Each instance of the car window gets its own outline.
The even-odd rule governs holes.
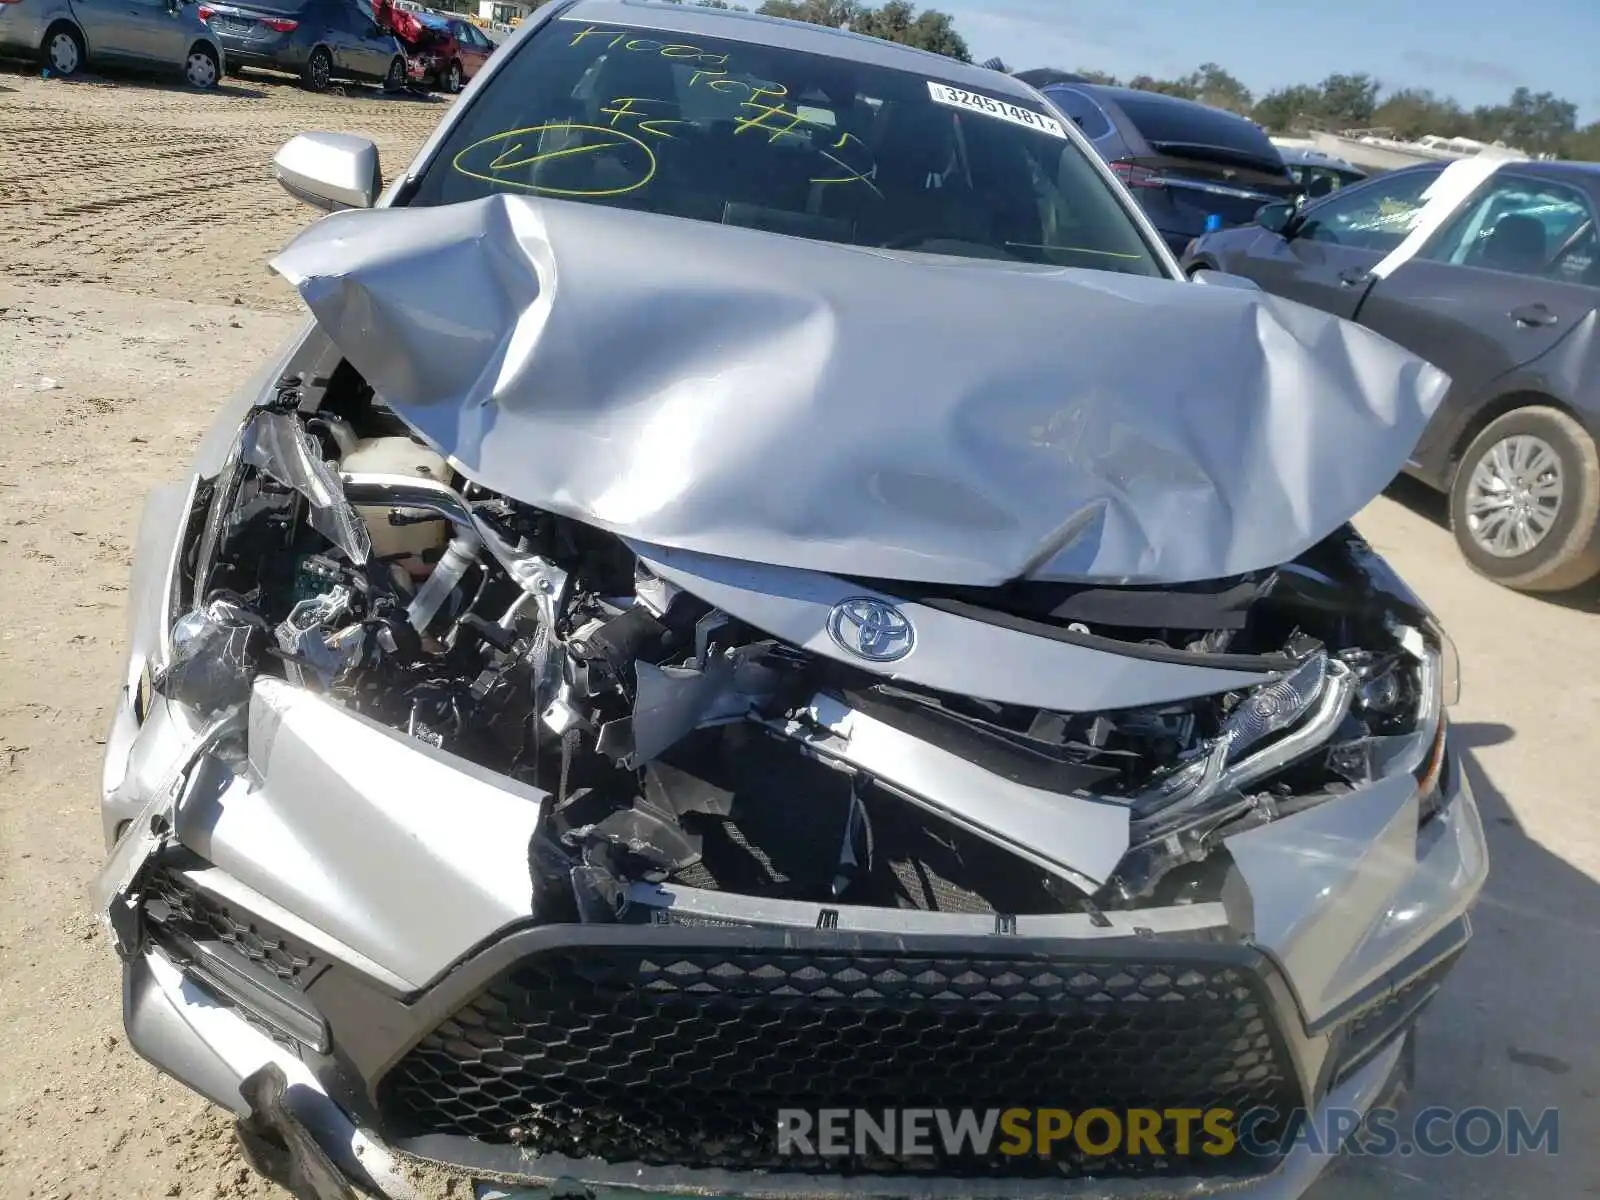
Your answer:
[[[1044,93],[1077,124],[1088,138],[1099,139],[1112,132],[1112,125],[1104,112],[1090,97],[1074,89],[1063,87],[1051,87]]]
[[[1305,219],[1295,233],[1296,238],[1347,246],[1386,254],[1399,245],[1416,225],[1426,201],[1424,193],[1439,176],[1442,168],[1401,173],[1345,190],[1307,210]]]
[[[1360,180],[1361,176],[1354,176],[1331,167],[1312,164],[1289,164],[1288,169],[1295,182],[1304,188],[1310,189],[1317,180],[1327,180],[1327,187],[1329,192],[1338,190]]]
[[[1585,194],[1569,186],[1501,174],[1492,178],[1418,257],[1452,265],[1477,267],[1576,283],[1597,283],[1597,241],[1594,214]]]
[[[976,95],[922,74],[778,47],[632,28],[620,29],[565,16],[550,22],[518,47],[450,132],[410,201],[414,205],[453,204],[499,191],[602,204],[850,244],[1156,275],[1164,270],[1114,191],[1055,119],[1021,103]]]

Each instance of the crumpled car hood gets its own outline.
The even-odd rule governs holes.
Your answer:
[[[497,195],[459,206],[339,213],[313,224],[274,260],[340,350],[395,412],[478,483],[543,508],[657,545],[832,574],[988,587],[1018,578],[1176,584],[1233,575],[1284,563],[1349,519],[1398,474],[1449,383],[1442,373],[1370,331],[1266,294],[1138,277],[855,248],[593,205]]]

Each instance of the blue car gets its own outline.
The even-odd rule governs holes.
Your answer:
[[[407,63],[401,44],[390,31],[380,26],[368,0],[253,0],[241,4],[201,2],[198,13],[225,48],[232,68],[253,67],[297,75],[308,90],[321,92],[337,80],[381,82],[387,90],[396,91],[407,87]]]
[[[223,48],[197,14],[197,9],[178,0],[0,0],[0,52],[40,58],[45,69],[56,76],[72,76],[89,64],[178,71],[191,86],[203,89],[215,88],[227,64]]]

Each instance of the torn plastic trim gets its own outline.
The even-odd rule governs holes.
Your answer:
[[[281,1072],[286,1083],[283,1096],[285,1109],[310,1135],[352,1188],[349,1197],[374,1195],[389,1200],[432,1200],[412,1184],[391,1150],[361,1130],[330,1097],[305,1063],[253,1026],[203,986],[188,978],[159,950],[151,949],[128,963],[124,1013],[130,1044],[139,1054],[237,1117],[247,1117],[251,1108],[239,1085],[269,1064]]]
[[[371,554],[370,536],[366,526],[347,499],[337,471],[324,459],[313,438],[295,414],[258,408],[248,419],[240,432],[239,459],[302,495],[310,505],[309,521],[313,527],[347,555],[353,565],[365,565]]]
[[[1227,909],[1220,901],[1156,908],[1051,914],[949,913],[743,896],[668,883],[633,883],[627,889],[629,908],[649,913],[653,921],[670,924],[674,916],[744,925],[804,929],[834,929],[847,932],[887,932],[917,935],[980,936],[997,934],[1078,939],[1146,936],[1223,935],[1230,929]]]
[[[1129,812],[1125,805],[1084,796],[1065,796],[1015,784],[967,760],[877,720],[823,693],[812,698],[803,720],[758,722],[800,745],[822,761],[866,774],[879,786],[1065,880],[1086,894],[1093,894],[1109,878],[1129,848]]]
[[[115,845],[92,886],[91,897],[95,914],[106,926],[120,954],[125,958],[138,951],[140,940],[137,907],[131,896],[139,875],[147,863],[173,840],[178,806],[200,762],[229,738],[243,734],[247,725],[247,711],[241,706],[217,715],[194,735]]]

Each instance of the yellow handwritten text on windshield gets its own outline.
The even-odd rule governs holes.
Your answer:
[[[677,110],[676,100],[621,95],[606,102],[598,110],[606,125],[553,122],[496,133],[462,150],[453,161],[454,169],[472,179],[540,194],[572,198],[604,198],[624,195],[646,186],[656,175],[659,161],[641,134],[658,142],[676,140],[673,129],[694,124],[661,110]],[[743,92],[742,113],[734,118],[735,137],[757,130],[766,134],[766,144],[799,142],[831,165],[808,182],[817,185],[863,184],[882,199],[874,180],[877,169],[867,144],[846,131],[827,149],[815,143],[815,124],[790,104],[788,88],[783,83],[761,84],[730,77],[728,54],[708,52],[699,46],[635,36],[628,31],[591,25],[574,33],[569,46],[589,43],[601,51],[651,54],[696,65],[687,87],[706,86],[717,93]],[[547,165],[554,162],[592,169],[596,155],[607,154],[606,165],[629,178],[626,183],[550,182]],[[552,130],[565,135],[554,148],[544,148]],[[869,165],[859,166],[850,160],[863,158]]]
[[[601,198],[625,195],[647,185],[658,169],[655,154],[643,140],[619,129],[565,122],[555,122],[500,132],[472,144],[457,154],[451,165],[462,174],[497,186],[517,188],[538,194],[571,198]],[[606,154],[606,162],[627,178],[625,182],[588,183],[570,187],[545,178],[552,163],[558,176],[562,166],[590,166],[596,154]],[[544,149],[546,140],[555,141],[557,145]]]

